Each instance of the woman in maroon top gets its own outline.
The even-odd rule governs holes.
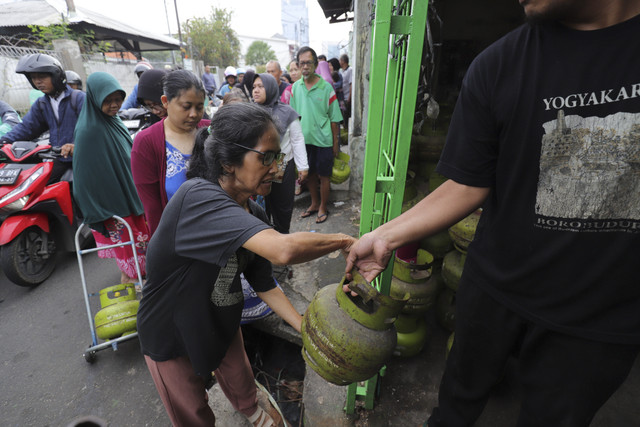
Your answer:
[[[134,182],[143,205],[150,233],[153,234],[160,220],[161,215],[169,199],[166,188],[167,170],[167,143],[185,156],[190,156],[194,145],[197,128],[209,126],[210,120],[202,120],[204,109],[205,91],[200,79],[188,70],[178,70],[170,73],[166,76],[163,87],[164,93],[161,98],[163,106],[167,111],[167,115],[163,120],[140,132],[135,138],[131,156],[132,169]]]

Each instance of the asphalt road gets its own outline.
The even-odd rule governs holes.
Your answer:
[[[83,357],[84,350],[91,345],[91,337],[77,260],[73,252],[59,257],[56,270],[48,280],[36,288],[25,288],[14,285],[0,271],[0,426],[66,426],[77,417],[85,415],[97,416],[108,422],[110,426],[166,426],[170,425],[141,354],[137,338],[120,343],[116,352],[111,347],[98,351],[96,363],[88,364]],[[113,260],[99,259],[95,253],[83,257],[89,290],[95,292],[119,282],[119,272]],[[99,297],[91,297],[93,315],[99,310]]]

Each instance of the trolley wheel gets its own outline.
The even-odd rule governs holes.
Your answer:
[[[56,263],[55,255],[56,251],[56,246],[51,235],[44,236],[46,233],[38,227],[29,227],[18,235],[14,240],[1,247],[0,254],[0,264],[7,278],[17,285],[29,287],[35,286],[45,281],[52,273],[55,267]],[[48,245],[43,245],[46,240]]]
[[[85,351],[83,355],[87,363],[93,364],[96,360],[97,358],[96,351]]]

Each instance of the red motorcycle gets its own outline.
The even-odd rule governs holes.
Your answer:
[[[45,281],[52,273],[55,268],[57,250],[75,252],[74,234],[81,222],[74,214],[70,182],[71,174],[63,176],[61,181],[47,185],[52,169],[52,160],[60,156],[58,148],[52,148],[46,140],[37,142],[29,141],[17,141],[11,144],[6,144],[0,148],[0,218],[3,222],[0,226],[0,264],[6,276],[14,283],[21,286],[35,286]],[[92,237],[88,230],[84,238],[86,244]]]

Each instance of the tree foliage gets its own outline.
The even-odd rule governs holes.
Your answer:
[[[245,62],[249,65],[257,66],[262,65],[266,65],[267,62],[271,60],[278,60],[274,52],[269,45],[265,42],[257,40],[252,43],[248,48],[245,57]]]
[[[106,52],[111,48],[111,44],[106,41],[95,41],[95,32],[91,30],[78,31],[71,29],[68,23],[64,22],[60,24],[54,24],[46,26],[34,25],[29,25],[28,27],[33,35],[29,39],[40,48],[53,50],[53,40],[62,39],[68,39],[77,41],[80,47],[81,53],[102,52]]]
[[[232,13],[223,8],[212,7],[211,12],[209,17],[190,18],[183,25],[187,33],[187,38],[191,40],[191,46],[186,49],[188,53],[192,49],[194,58],[203,60],[208,65],[223,67],[231,65],[235,66],[238,62],[240,54],[240,43],[235,31],[230,26]]]

